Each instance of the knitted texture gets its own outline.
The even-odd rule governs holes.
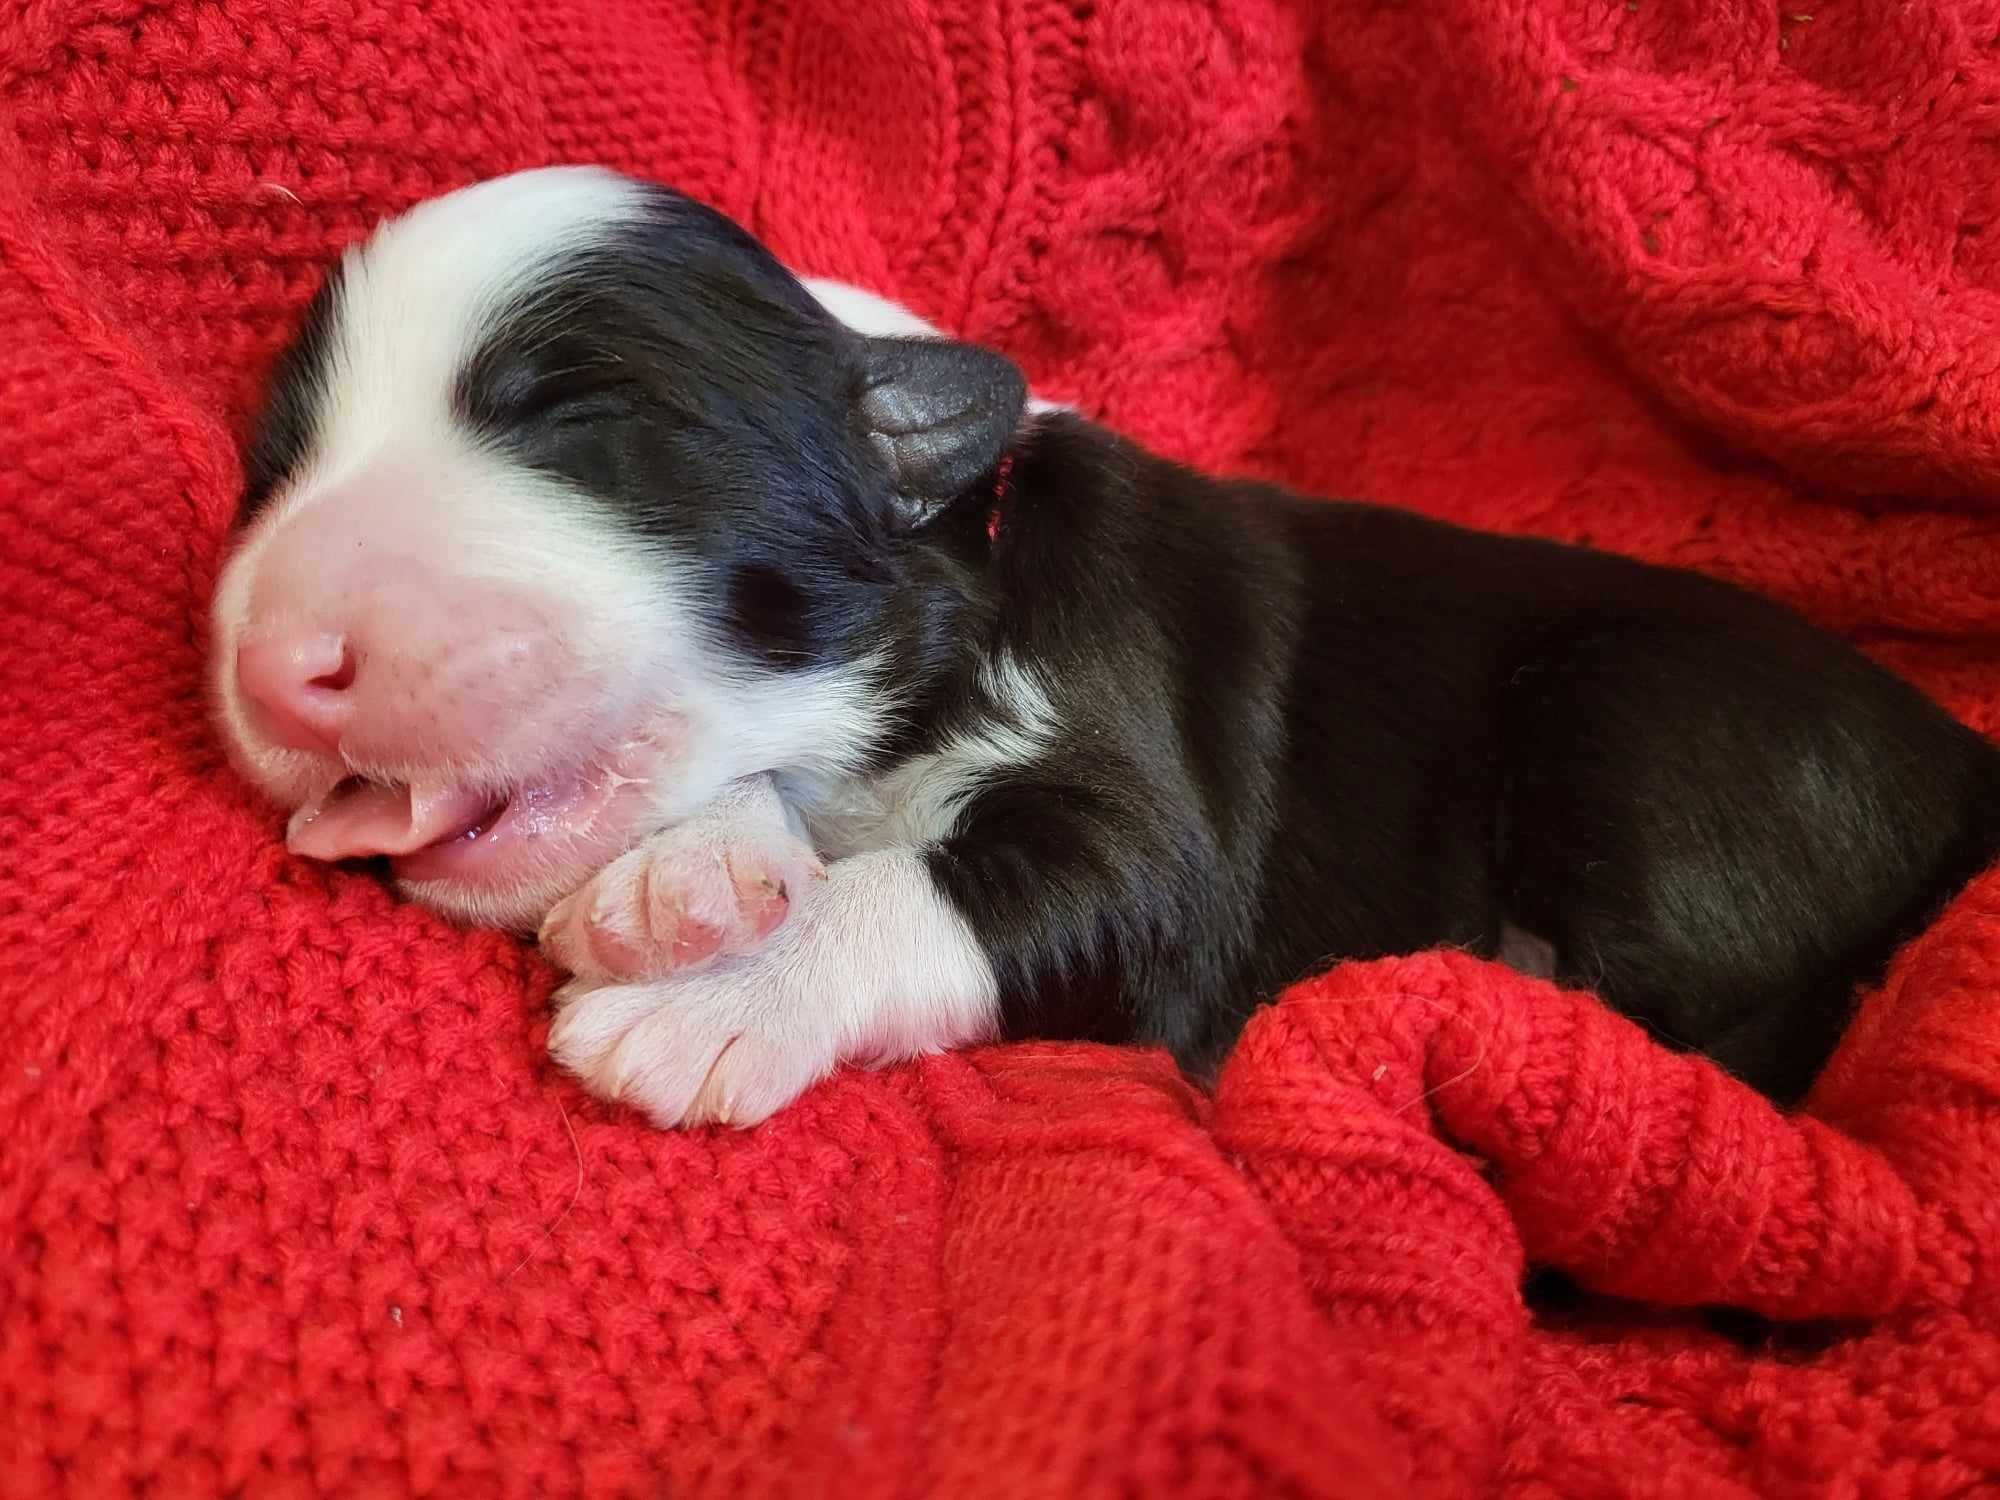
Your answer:
[[[1802,1118],[1788,1118],[1581,998],[1448,953],[1343,967],[1256,1019],[1210,1099],[1149,1052],[1031,1045],[839,1077],[757,1132],[664,1134],[585,1098],[544,1060],[550,972],[512,940],[449,928],[361,877],[288,860],[275,818],[227,774],[203,719],[201,616],[240,479],[235,452],[272,358],[332,255],[383,215],[475,178],[548,161],[594,159],[680,185],[745,220],[800,269],[859,280],[1021,358],[1041,387],[1186,460],[1709,569],[1775,594],[1858,640],[1984,729],[2000,728],[2000,421],[2000,4],[1943,0],[1780,9],[1721,0],[751,0],[687,7],[438,0],[43,0],[0,22],[0,1011],[13,1020],[0,1097],[0,1495],[1276,1496],[1957,1495],[2000,1482],[2000,884],[1979,882],[1897,961]],[[1586,1293],[1524,1304],[1526,1264],[1562,1267]]]

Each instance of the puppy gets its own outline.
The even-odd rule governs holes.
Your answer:
[[[2000,844],[2000,755],[1914,690],[1779,607],[1712,580],[1543,541],[1485,536],[1387,509],[1202,478],[1028,393],[1016,367],[852,288],[801,283],[738,226],[680,195],[590,168],[500,178],[422,205],[347,255],[278,370],[213,617],[214,688],[222,731],[242,772],[291,814],[289,846],[316,859],[382,858],[408,895],[461,918],[534,930],[569,971],[550,1047],[586,1085],[666,1123],[762,1120],[844,1061],[877,1062],[1000,1036],[1156,1042],[1198,1075],[1214,1067],[1256,1004],[1333,960],[1453,945],[1543,967],[1786,1102],[1806,1088],[1841,1033],[1854,991]]]

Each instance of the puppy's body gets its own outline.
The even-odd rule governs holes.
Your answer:
[[[1773,604],[1704,578],[1537,540],[1489,537],[1376,506],[1300,500],[1265,487],[1215,483],[1165,463],[1071,417],[1044,422],[1018,449],[1004,525],[990,549],[976,528],[956,541],[984,563],[965,607],[965,637],[1050,669],[1062,707],[1043,747],[972,795],[931,867],[1000,962],[1009,1031],[1158,1040],[1196,1066],[1220,1057],[1253,1004],[1331,959],[1408,952],[1444,942],[1494,954],[1511,928],[1547,940],[1560,978],[1590,987],[1676,1044],[1704,1050],[1780,1098],[1798,1093],[1838,1039],[1853,987],[1995,851],[2000,782],[1992,749],[1900,681]],[[934,691],[944,721],[978,701],[962,671]]]
[[[552,1045],[580,1077],[667,1120],[763,1117],[842,1060],[899,1056],[995,1034],[1157,1040],[1198,1071],[1215,1063],[1255,1004],[1328,961],[1454,943],[1492,954],[1519,932],[1552,951],[1554,970],[1784,1099],[1806,1085],[1838,1035],[1854,986],[2000,845],[2000,756],[1909,688],[1777,607],[1711,581],[1549,543],[1482,536],[1396,512],[1202,479],[1026,394],[1004,360],[920,332],[902,310],[832,287],[811,295],[744,234],[685,200],[598,173],[553,171],[504,180],[425,206],[349,259],[286,367],[255,463],[248,533],[217,594],[218,691],[238,762],[295,814],[294,847],[323,857],[390,854],[411,893],[462,914],[532,924],[576,974]],[[397,614],[421,587],[456,605],[406,630]],[[457,284],[406,295],[460,245]]]

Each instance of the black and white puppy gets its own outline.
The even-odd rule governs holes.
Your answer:
[[[1016,367],[852,288],[801,282],[726,218],[673,193],[590,168],[500,178],[428,203],[381,229],[330,277],[278,374],[212,621],[219,717],[238,765],[291,814],[291,848],[324,859],[383,856],[408,894],[456,916],[534,930],[570,971],[550,1045],[588,1086],[665,1122],[761,1120],[833,1069],[1006,1035],[1158,1042],[1198,1074],[1215,1065],[1255,1005],[1332,960],[1450,945],[1547,956],[1553,971],[1783,1100],[1797,1097],[1838,1040],[1857,984],[2000,847],[2000,755],[1911,688],[1775,605],[1706,579],[1537,540],[1483,536],[1395,511],[1204,479],[1027,394]]]

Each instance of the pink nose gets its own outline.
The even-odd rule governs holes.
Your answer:
[[[237,685],[265,733],[282,746],[337,753],[341,735],[353,712],[354,657],[342,636],[332,633],[303,630],[251,638],[239,646],[236,664]]]

